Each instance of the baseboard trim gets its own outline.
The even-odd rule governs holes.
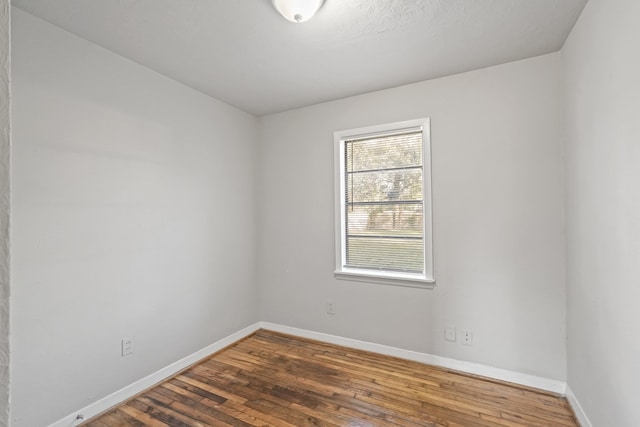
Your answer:
[[[73,427],[82,422],[76,419],[80,413],[87,420],[148,389],[204,358],[250,335],[260,329],[264,329],[357,349],[364,350],[473,374],[544,390],[561,395],[566,395],[582,427],[592,427],[575,396],[564,382],[502,369],[480,364],[443,357],[339,336],[291,327],[269,322],[259,321],[165,367],[111,394],[72,413],[49,425],[49,427]]]
[[[261,328],[269,330],[343,346],[364,350],[414,361],[491,378],[548,391],[562,396],[566,395],[567,387],[565,382],[545,378],[475,363],[444,357],[363,341],[303,329],[295,328],[268,322],[259,322]]]
[[[72,427],[82,422],[76,418],[80,413],[87,420],[130,398],[159,383],[204,358],[250,335],[261,328],[260,321],[249,326],[220,340],[157,371],[85,407],[66,416],[50,425],[49,427]]]
[[[581,427],[592,427],[592,425],[586,414],[579,402],[576,396],[570,386],[568,384],[566,393],[566,397],[574,413],[577,420]]]

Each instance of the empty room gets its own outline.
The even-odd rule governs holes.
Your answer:
[[[492,426],[640,427],[640,309],[640,126],[640,1],[625,0],[0,0],[0,427],[145,426],[357,426],[361,427]]]

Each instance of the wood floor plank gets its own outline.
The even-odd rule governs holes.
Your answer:
[[[261,330],[183,372],[94,419],[86,421],[82,426],[97,427],[143,426],[200,427],[270,427],[358,426],[367,427],[462,427],[471,426],[494,427],[551,426],[578,427],[574,415],[565,399],[547,392],[410,361],[268,331]]]
[[[138,421],[144,423],[142,424],[146,426],[157,427],[164,427],[169,425],[136,408],[131,404],[135,402],[135,400],[130,402],[126,405],[122,406],[119,410],[125,413]]]

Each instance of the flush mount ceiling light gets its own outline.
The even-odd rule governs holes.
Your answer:
[[[272,0],[273,5],[278,12],[285,18],[290,21],[296,23],[304,22],[312,18],[323,4],[324,0]]]

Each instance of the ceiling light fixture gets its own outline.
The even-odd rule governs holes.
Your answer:
[[[313,17],[323,4],[324,0],[272,0],[273,5],[275,8],[283,17],[292,22],[297,23],[305,22]]]

